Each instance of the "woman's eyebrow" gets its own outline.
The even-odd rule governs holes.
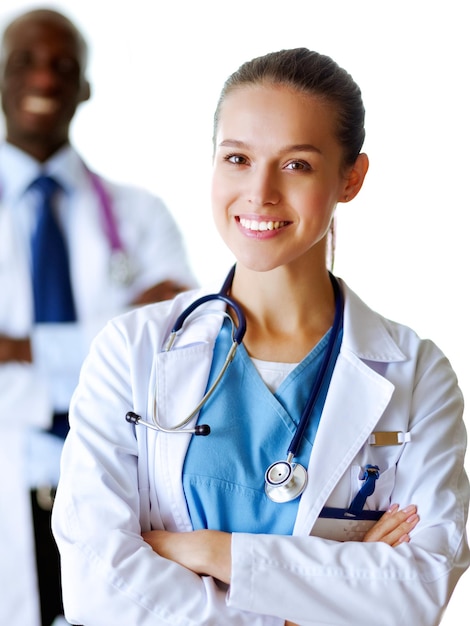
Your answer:
[[[305,143],[307,144],[294,144],[286,146],[280,149],[279,152],[281,154],[294,151],[301,152],[313,152],[321,154],[321,150],[312,144]],[[245,142],[239,140],[231,139],[224,139],[219,145],[219,147],[249,148],[251,146]]]

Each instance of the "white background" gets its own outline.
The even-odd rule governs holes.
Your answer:
[[[211,0],[65,0],[48,6],[65,12],[83,31],[91,47],[89,75],[93,90],[92,99],[80,108],[72,128],[72,140],[93,169],[113,179],[143,185],[161,196],[173,212],[183,232],[199,282],[221,281],[233,259],[214,232],[209,202],[212,116],[223,81],[241,62],[265,52],[286,47],[306,46],[331,56],[352,74],[362,89],[367,112],[365,148],[372,162],[363,190],[353,202],[338,207],[338,238],[335,270],[372,306],[387,316],[414,327],[423,337],[430,337],[445,351],[457,372],[466,398],[470,396],[470,376],[467,364],[468,341],[469,195],[470,170],[469,75],[470,48],[466,2],[459,0],[355,0]],[[445,626],[468,626],[470,575],[468,571],[458,585],[443,622]],[[0,27],[21,11],[44,3],[1,0]]]

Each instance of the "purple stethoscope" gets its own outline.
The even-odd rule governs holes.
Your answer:
[[[126,252],[118,231],[112,208],[111,200],[99,176],[90,170],[84,165],[89,176],[99,201],[105,233],[109,242],[111,250],[109,272],[112,282],[118,285],[126,285],[130,283],[133,275],[131,263],[128,255]]]

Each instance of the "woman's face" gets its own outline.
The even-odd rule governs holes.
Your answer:
[[[321,257],[324,261],[324,243],[337,201],[343,199],[347,182],[341,167],[343,152],[335,136],[335,108],[319,98],[303,94],[285,86],[275,85],[252,85],[236,89],[229,94],[222,105],[215,140],[212,192],[212,203],[215,223],[224,241],[240,263],[253,270],[264,271],[295,262],[306,255],[315,255],[314,251],[318,244],[323,248]]]

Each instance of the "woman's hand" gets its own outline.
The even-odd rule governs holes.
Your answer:
[[[165,558],[176,562],[199,575],[207,575],[229,584],[231,573],[231,534],[219,531],[203,530],[181,533],[158,530],[143,533],[143,538],[153,549],[156,553]]]
[[[419,517],[417,514],[417,507],[413,505],[408,506],[400,511],[398,504],[393,504],[377,523],[368,531],[364,537],[363,542],[383,542],[393,547],[400,545],[402,543],[410,541],[409,533],[414,529],[419,521]],[[299,626],[293,622],[286,620],[284,626]]]
[[[376,542],[380,541],[388,544],[394,548],[402,543],[410,541],[409,533],[415,528],[420,519],[417,513],[417,507],[414,505],[410,505],[400,511],[398,504],[393,504],[377,523],[365,534],[363,542]]]
[[[231,573],[231,534],[219,531],[203,530],[180,533],[158,530],[143,533],[143,538],[160,556],[173,561],[200,575],[207,575],[229,584]],[[363,542],[383,542],[393,547],[410,541],[409,533],[414,529],[419,521],[416,505],[410,505],[400,511],[398,505],[394,503],[382,517],[364,536]]]
[[[199,575],[208,575],[230,585],[231,569],[231,534],[219,531],[203,530],[180,533],[161,530],[156,530],[143,533],[143,538],[158,555],[177,563]],[[363,542],[383,542],[393,547],[410,541],[409,533],[413,530],[419,521],[416,505],[410,505],[400,511],[398,505],[394,504],[366,534]],[[297,626],[294,622],[286,621],[284,626]]]

